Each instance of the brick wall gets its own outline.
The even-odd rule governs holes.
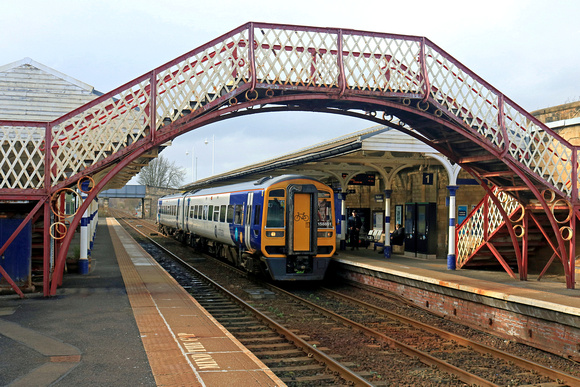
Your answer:
[[[356,272],[340,270],[336,273],[343,278],[392,292],[437,315],[442,316],[447,319],[502,338],[522,343],[562,356],[576,360],[580,360],[580,329],[560,323],[522,314],[492,306],[442,294]]]

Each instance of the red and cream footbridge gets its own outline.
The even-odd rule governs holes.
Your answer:
[[[570,144],[426,38],[342,29],[247,23],[183,55],[51,122],[0,122],[2,141],[0,195],[2,202],[31,202],[22,226],[31,220],[43,222],[43,282],[45,296],[55,295],[62,278],[67,250],[82,214],[100,190],[111,185],[116,175],[165,143],[182,134],[213,122],[248,114],[277,111],[315,111],[355,116],[392,127],[420,139],[468,171],[481,182],[488,194],[471,228],[458,235],[457,262],[459,267],[486,245],[505,268],[505,259],[494,247],[492,237],[502,225],[515,254],[520,279],[527,279],[528,229],[539,229],[553,249],[553,257],[562,263],[569,288],[574,288],[576,218],[580,216],[578,196],[578,148]],[[74,215],[65,213],[62,205],[64,195],[77,195],[80,189],[88,196]],[[11,242],[12,237],[0,249],[0,255]],[[0,268],[1,273],[7,280],[7,273]]]

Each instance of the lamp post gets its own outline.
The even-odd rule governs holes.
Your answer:
[[[192,146],[192,181],[196,181],[196,174],[197,176],[195,157],[195,148],[196,147]],[[189,153],[190,152],[186,151],[186,155],[189,155]]]
[[[214,175],[215,165],[215,135],[212,135],[212,175]],[[205,142],[206,146],[208,144],[208,140],[206,139],[205,138]]]

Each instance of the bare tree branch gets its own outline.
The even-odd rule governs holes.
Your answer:
[[[176,188],[183,184],[185,176],[185,171],[182,167],[177,167],[174,162],[172,162],[160,155],[158,158],[154,159],[146,166],[142,168],[137,178],[138,183],[140,184],[164,188]]]

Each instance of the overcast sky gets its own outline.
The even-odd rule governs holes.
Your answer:
[[[298,0],[284,1],[260,0],[237,1],[125,0],[0,0],[0,66],[28,57],[93,86],[101,92],[107,92],[249,21],[343,28],[423,36],[427,37],[525,109],[531,111],[580,99],[580,1],[448,1],[416,0],[407,2],[383,0],[334,1]],[[177,138],[171,148],[162,153],[187,170],[187,182],[192,180],[192,148],[197,157],[197,178],[211,176],[212,137],[215,137],[215,173],[220,173],[374,125],[367,121],[331,115],[308,113],[270,113],[229,120],[199,129]],[[283,133],[293,133],[291,140]]]

